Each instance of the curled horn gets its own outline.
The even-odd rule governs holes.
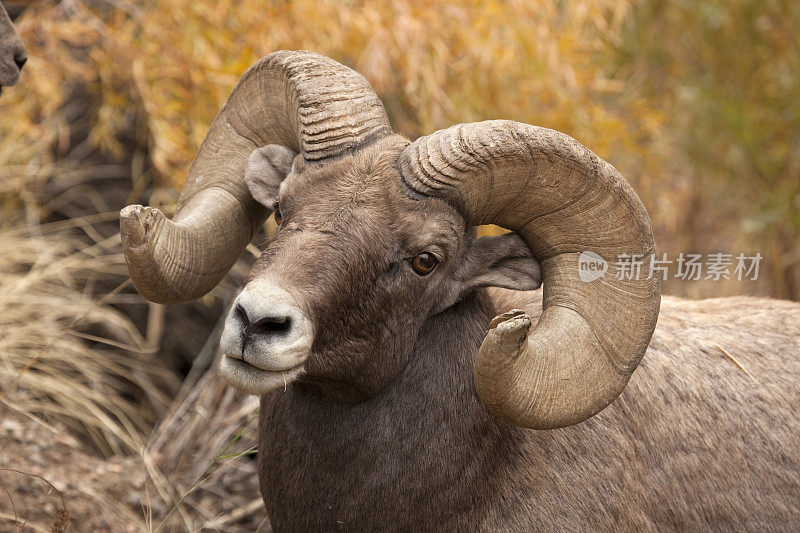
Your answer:
[[[480,398],[493,412],[519,426],[540,429],[558,428],[581,422],[603,409],[620,394],[644,353],[652,335],[660,308],[660,280],[646,272],[655,249],[650,219],[639,197],[613,167],[567,135],[551,130],[509,121],[489,121],[454,126],[414,141],[401,155],[397,164],[409,194],[439,197],[457,208],[471,225],[494,223],[519,233],[542,266],[544,287],[543,312],[535,328],[523,312],[516,310],[497,316],[490,325],[474,364],[474,382]],[[610,264],[604,277],[584,282],[579,275],[579,256],[584,252],[594,252]],[[615,263],[623,253],[643,261],[640,277],[616,270]]]
[[[192,164],[173,219],[169,221],[159,209],[132,205],[121,211],[121,235],[125,257],[131,277],[138,291],[149,300],[162,303],[180,303],[200,297],[213,288],[229,270],[269,213],[252,198],[243,177],[246,161],[255,148],[271,144],[282,145],[303,156],[309,164],[339,157],[392,133],[383,105],[369,84],[361,75],[329,58],[307,51],[296,52],[280,51],[264,57],[246,71],[215,118]]]

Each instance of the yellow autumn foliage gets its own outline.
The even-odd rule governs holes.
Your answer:
[[[651,213],[659,245],[664,251],[748,251],[763,244],[774,267],[770,286],[686,288],[676,283],[674,290],[696,296],[732,292],[766,292],[800,299],[800,198],[797,156],[798,108],[769,95],[798,92],[798,32],[783,33],[800,19],[791,1],[709,0],[700,6],[688,1],[583,0],[579,1],[467,0],[455,3],[438,0],[275,0],[76,0],[60,3],[34,2],[17,22],[31,57],[19,87],[6,91],[0,101],[0,165],[18,175],[56,162],[74,142],[76,119],[65,110],[74,99],[87,98],[88,142],[96,150],[125,161],[135,145],[146,150],[150,175],[157,184],[179,187],[208,126],[242,72],[258,58],[278,49],[312,49],[364,73],[384,102],[396,131],[413,138],[459,122],[506,118],[557,129],[573,136],[619,168],[640,194]],[[748,144],[747,131],[736,127],[743,119],[785,134],[783,148],[768,155],[782,161],[762,165],[762,153],[770,139]],[[728,108],[713,108],[722,89],[730,84],[741,89],[749,114],[735,114],[737,92],[726,94]],[[755,184],[752,167],[767,175],[765,183],[777,183],[778,197]],[[739,197],[733,184],[742,184],[748,196]],[[726,189],[736,202],[720,194]],[[738,156],[746,165],[731,164]],[[746,234],[754,226],[760,234]]]
[[[30,8],[19,25],[33,56],[21,87],[3,98],[2,138],[40,126],[34,136],[45,153],[60,129],[70,125],[55,122],[60,105],[73,95],[68,86],[80,79],[96,97],[90,140],[96,146],[111,153],[123,154],[118,138],[136,116],[141,115],[153,163],[163,178],[178,186],[212,118],[243,71],[258,58],[278,49],[313,49],[348,65],[366,75],[384,101],[397,131],[415,137],[460,122],[503,117],[553,127],[576,136],[606,157],[614,150],[636,150],[643,137],[654,135],[663,120],[655,109],[642,121],[641,102],[608,103],[621,93],[625,85],[609,77],[610,55],[606,49],[616,39],[632,3],[608,0],[579,3],[472,1],[451,5],[441,1],[344,2],[329,0],[301,0],[290,2],[173,0],[169,1],[110,2],[102,9],[80,2],[69,2],[70,11],[43,3]]]

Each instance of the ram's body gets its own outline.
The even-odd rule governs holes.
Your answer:
[[[548,431],[530,431],[502,423],[483,406],[473,390],[473,358],[495,309],[478,295],[428,320],[408,368],[383,395],[356,407],[306,401],[291,388],[265,396],[262,402],[260,460],[262,491],[276,530],[331,529],[472,530],[477,523],[488,531],[585,530],[746,529],[755,531],[796,529],[800,519],[800,303],[741,297],[696,301],[664,297],[660,321],[645,356],[622,395],[600,414],[576,426]],[[541,309],[540,294],[493,290],[497,310],[523,306],[535,317]]]
[[[24,45],[20,39],[7,13],[0,3],[0,93],[3,87],[16,84],[23,66],[27,60],[27,56]]]

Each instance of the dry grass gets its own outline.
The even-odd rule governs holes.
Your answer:
[[[129,297],[123,259],[116,234],[104,239],[94,225],[117,216],[110,213],[29,227],[21,222],[2,227],[0,238],[0,402],[57,433],[68,428],[72,447],[107,457],[120,457],[146,481],[139,488],[138,507],[85,486],[81,492],[108,512],[120,515],[138,531],[253,531],[266,519],[258,491],[254,461],[249,459],[255,440],[256,402],[225,387],[213,371],[198,380],[190,379],[179,389],[180,377],[158,361],[165,355],[138,330],[136,324],[112,305],[118,298]],[[158,329],[163,318],[158,307],[151,308],[150,328]],[[96,290],[100,286],[116,287],[106,292]],[[131,481],[131,493],[138,489]]]
[[[149,478],[149,486],[163,502],[172,502],[167,508],[158,507],[161,520],[153,524],[153,531],[183,529],[190,531],[268,531],[267,518],[258,489],[255,463],[250,456],[255,451],[257,404],[255,397],[247,397],[227,387],[214,370],[208,373],[194,386],[186,387],[184,396],[178,399],[153,436],[143,457]]]
[[[117,482],[124,490],[113,491],[84,479],[61,479],[75,488],[66,504],[76,520],[82,519],[76,500],[135,531],[252,531],[264,525],[265,515],[258,491],[254,461],[248,458],[254,444],[255,401],[226,388],[213,371],[204,375],[203,370],[216,353],[219,329],[209,325],[210,336],[187,380],[175,372],[174,356],[160,346],[164,325],[164,308],[144,302],[131,288],[115,227],[117,211],[93,213],[94,208],[107,209],[110,203],[97,189],[87,215],[46,223],[40,222],[58,212],[60,194],[48,196],[43,190],[57,181],[76,185],[56,186],[56,190],[89,189],[98,168],[58,163],[39,166],[29,175],[0,154],[0,367],[0,408],[9,408],[46,432],[24,454],[33,456],[55,439],[68,444],[63,460],[101,465],[106,457],[129,473]],[[24,503],[26,495],[11,493],[5,498],[0,513],[0,524],[15,520],[13,501]],[[123,312],[133,305],[147,309],[147,319],[137,321]],[[27,527],[36,528],[53,521],[51,516],[28,516]],[[41,475],[63,475],[56,464],[45,465]],[[219,291],[231,293],[233,285],[227,282]],[[16,470],[16,459],[0,466]],[[248,267],[244,262],[233,270],[240,272]],[[5,436],[0,432],[0,452]]]
[[[736,358],[727,350],[720,345],[716,343],[712,345],[722,352],[724,356],[734,363],[737,367],[755,382],[759,382],[743,365],[740,361]]]
[[[31,227],[20,225],[4,228],[0,233],[0,341],[0,387],[0,400],[12,409],[27,413],[47,423],[57,418],[90,442],[96,450],[106,456],[136,452],[141,449],[151,428],[169,404],[168,390],[177,386],[177,378],[150,362],[153,352],[130,319],[109,305],[118,289],[105,294],[94,291],[99,281],[126,284],[124,261],[115,236],[104,238],[92,228],[91,219],[77,219]],[[101,220],[115,215],[94,217]]]

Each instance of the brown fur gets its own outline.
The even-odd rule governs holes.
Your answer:
[[[3,6],[0,3],[0,93],[2,90],[3,86],[10,86],[17,83],[21,69],[21,66],[27,59],[25,48]]]
[[[538,287],[538,266],[514,234],[485,246],[452,208],[435,199],[410,199],[402,189],[393,164],[406,141],[391,137],[360,153],[320,167],[305,166],[300,157],[279,191],[261,191],[257,197],[277,198],[285,222],[247,278],[268,276],[300,300],[315,323],[315,341],[303,376],[286,389],[262,397],[259,457],[261,491],[277,531],[378,530],[661,530],[665,529],[790,530],[800,525],[800,422],[800,304],[763,299],[735,298],[695,302],[665,297],[660,320],[644,360],[620,398],[594,418],[570,428],[536,432],[511,426],[490,413],[477,398],[472,381],[473,360],[492,316],[513,307],[524,307],[535,320],[541,308],[539,293],[482,288],[491,285],[521,288]],[[421,278],[409,268],[408,258],[433,249],[443,260],[432,274]],[[741,370],[725,352],[737,360],[753,377]]]

